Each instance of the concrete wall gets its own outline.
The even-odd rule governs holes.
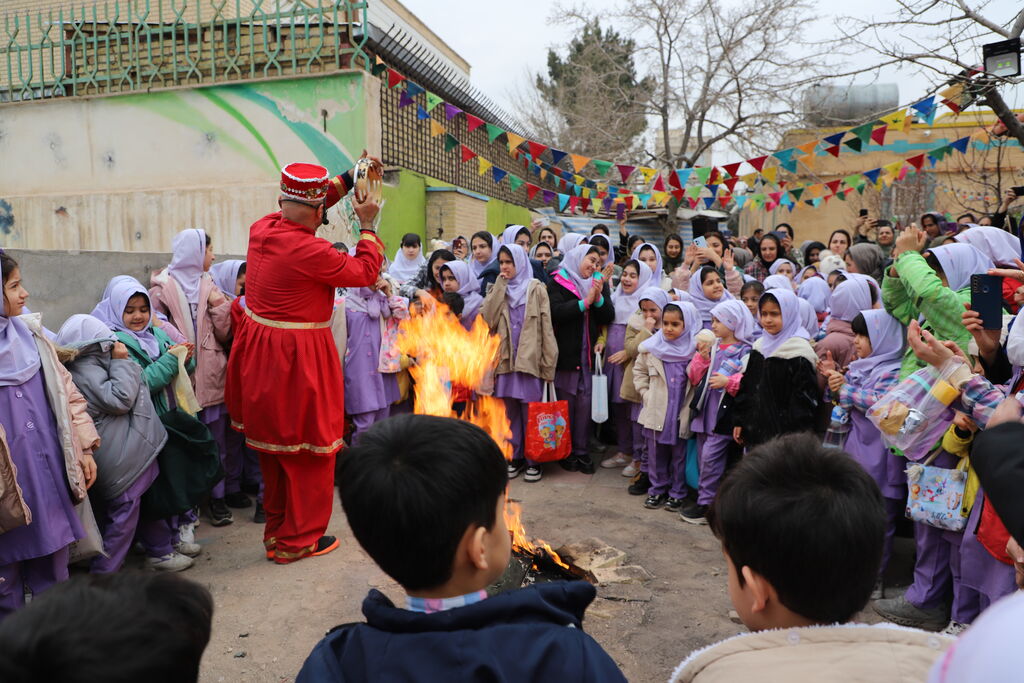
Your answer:
[[[43,324],[55,332],[70,315],[77,313],[90,313],[99,300],[106,285],[112,277],[124,274],[133,276],[148,288],[151,273],[166,266],[170,260],[170,253],[135,252],[28,250],[8,249],[8,253],[19,263],[25,287],[30,293],[28,308],[43,315]],[[218,259],[246,258],[242,256],[222,255],[218,253]]]
[[[152,252],[167,249],[174,234],[185,227],[201,227],[209,231],[218,250],[241,252],[246,248],[248,226],[257,218],[275,210],[281,166],[293,161],[316,162],[336,173],[349,169],[363,148],[380,154],[379,81],[362,71],[344,71],[324,76],[282,79],[124,95],[46,100],[0,106],[0,215],[0,244],[13,248]]]

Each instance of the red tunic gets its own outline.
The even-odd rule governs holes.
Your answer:
[[[363,233],[354,256],[338,253],[328,241],[316,237],[310,229],[286,219],[279,212],[266,216],[252,225],[248,249],[245,306],[258,319],[245,315],[236,333],[229,361],[225,398],[234,428],[245,433],[249,447],[271,454],[301,453],[332,456],[342,444],[344,429],[344,387],[340,363],[329,325],[331,319],[336,287],[370,287],[376,282],[383,259],[383,246],[377,238]]]

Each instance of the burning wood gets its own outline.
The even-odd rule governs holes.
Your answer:
[[[496,335],[491,335],[487,325],[480,316],[468,332],[444,304],[427,299],[422,302],[422,310],[400,324],[397,346],[399,351],[415,360],[409,371],[416,385],[414,413],[446,417],[457,417],[452,408],[453,387],[475,390],[482,385],[496,364],[500,340]],[[512,460],[511,428],[502,399],[479,394],[460,418],[480,427],[492,437],[501,449],[507,461]],[[521,505],[508,499],[506,488],[505,520],[512,536],[514,550],[567,570],[571,569],[547,543],[539,539],[531,542],[521,522]],[[538,563],[535,558],[530,566]]]

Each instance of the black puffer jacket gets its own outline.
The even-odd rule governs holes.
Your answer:
[[[584,321],[587,320],[589,327],[588,367],[582,369],[589,372],[593,361],[593,346],[596,342],[599,334],[599,327],[614,322],[614,310],[609,287],[606,281],[602,292],[603,300],[600,305],[595,304],[586,312],[580,310],[580,298],[553,278],[547,285],[551,310],[551,318],[558,349],[557,370],[581,370],[582,346],[585,338]]]
[[[773,357],[765,359],[759,351],[752,350],[736,399],[734,417],[735,425],[743,427],[743,439],[746,446],[751,447],[784,434],[813,430],[819,393],[816,368],[804,357],[785,358]]]

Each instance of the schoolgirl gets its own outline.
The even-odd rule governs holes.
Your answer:
[[[591,387],[595,345],[598,339],[600,326],[612,323],[614,319],[614,307],[609,286],[599,271],[602,264],[598,248],[588,245],[582,245],[570,250],[547,286],[551,309],[551,318],[558,349],[557,369],[555,383],[559,396],[568,398],[570,406],[570,424],[573,440],[573,455],[559,463],[566,469],[592,474],[595,468],[588,451],[591,428]]]
[[[246,274],[246,260],[232,259],[213,264],[210,269],[211,276],[220,291],[230,300],[240,296],[244,289]]]
[[[155,409],[149,390],[143,381],[141,367],[130,359],[127,348],[102,321],[90,315],[70,316],[57,334],[57,344],[75,351],[74,358],[64,362],[84,398],[101,439],[100,445],[94,452],[98,473],[96,485],[91,489],[90,499],[102,537],[105,554],[94,557],[89,568],[92,573],[111,573],[121,569],[138,529],[142,495],[159,475],[157,457],[168,437]]]
[[[630,258],[644,263],[651,269],[653,276],[651,284],[662,288],[668,291],[672,288],[672,280],[664,274],[662,255],[655,244],[647,242],[643,242],[635,246],[631,254]]]
[[[383,278],[379,278],[375,287],[350,288],[344,300],[347,338],[344,362],[345,412],[353,422],[352,442],[356,443],[360,434],[378,421],[388,418],[391,404],[397,401],[400,396],[397,380],[394,374],[386,374],[379,371],[380,356],[385,322],[392,314],[389,298],[385,292],[388,286]]]
[[[703,329],[712,329],[712,308],[723,302],[735,299],[726,289],[719,273],[714,267],[704,266],[691,275],[687,292],[688,296],[682,300],[687,300],[695,306],[700,315]]]
[[[781,275],[793,281],[797,272],[797,268],[793,262],[785,258],[781,258],[774,261],[769,269],[770,275]]]
[[[388,273],[386,277],[393,281],[398,295],[412,302],[416,302],[429,298],[440,300],[443,292],[440,279],[440,270],[443,265],[457,260],[454,254],[446,249],[437,249],[431,253],[429,257],[419,269],[414,277],[402,283]]]
[[[759,320],[759,309],[758,309],[760,298],[766,291],[764,285],[760,281],[754,280],[744,283],[739,298],[748,309],[754,321],[754,329],[751,337],[755,341],[760,338],[763,332]]]
[[[442,287],[446,293],[458,294],[462,299],[463,307],[460,313],[460,320],[463,326],[467,331],[471,329],[479,315],[483,299],[479,292],[478,282],[473,276],[469,265],[460,261],[454,261],[443,264],[440,273]]]
[[[0,517],[0,620],[25,604],[25,594],[37,595],[68,578],[69,544],[86,536],[73,505],[86,499],[86,490],[96,480],[97,470],[91,453],[100,441],[83,399],[67,371],[59,361],[57,350],[43,333],[38,314],[23,315],[28,293],[22,285],[22,273],[15,259],[0,251],[3,286],[3,311],[0,320],[0,468],[5,482],[16,482],[15,486],[5,486],[0,501],[3,513]]]
[[[501,246],[497,255],[501,270],[499,277],[483,301],[480,312],[493,334],[500,338],[498,363],[495,369],[494,397],[503,399],[512,432],[513,459],[508,466],[509,479],[515,478],[525,469],[524,480],[531,482],[539,481],[544,476],[538,463],[525,459],[525,423],[528,403],[541,401],[544,383],[555,380],[558,349],[552,325],[552,312],[545,286],[531,277],[528,256],[520,246],[514,244]]]
[[[473,276],[479,279],[482,275],[484,270],[496,259],[497,255],[494,245],[495,241],[493,235],[486,231],[477,231],[471,238],[470,242],[471,258],[469,262]]]
[[[759,319],[764,332],[754,344],[736,398],[734,440],[749,448],[784,434],[811,430],[820,395],[815,366],[818,359],[802,325],[798,298],[792,291],[779,289],[764,292],[759,303]]]
[[[175,326],[195,347],[196,369],[192,379],[197,399],[202,409],[197,417],[209,428],[217,444],[225,471],[233,476],[217,483],[212,489],[209,505],[211,524],[221,526],[232,523],[233,519],[226,498],[231,493],[231,504],[247,506],[252,504],[241,491],[238,463],[226,462],[229,454],[226,444],[226,432],[229,427],[229,418],[224,402],[227,360],[225,348],[231,337],[230,302],[215,284],[208,272],[215,258],[210,237],[202,229],[189,229],[181,232],[174,238],[172,263],[164,270],[156,273],[151,278],[150,303],[155,311],[164,312]]]
[[[633,377],[633,369],[640,352],[639,345],[651,337],[661,326],[662,310],[670,301],[667,293],[659,287],[648,286],[640,291],[638,299],[639,310],[634,312],[628,319],[625,332],[624,349],[626,359],[623,368],[619,396],[630,404],[630,415],[632,442],[633,462],[623,470],[623,476],[633,478],[627,490],[632,495],[646,495],[650,486],[647,446],[643,428],[638,420],[642,405],[641,396],[637,391]]]
[[[827,378],[830,396],[849,416],[850,426],[845,449],[876,481],[884,497],[888,519],[879,578],[884,574],[891,554],[895,526],[906,505],[906,489],[905,460],[891,453],[882,441],[881,432],[866,416],[868,409],[880,400],[885,393],[899,382],[899,372],[906,341],[906,331],[901,323],[883,310],[870,309],[859,312],[850,324],[855,337],[856,358],[845,373],[837,369],[829,371]],[[877,590],[881,598],[882,587],[879,583]]]
[[[692,384],[697,385],[707,376],[704,390],[708,395],[702,400],[703,408],[695,414],[691,426],[697,438],[700,461],[700,475],[696,499],[687,501],[680,512],[682,520],[694,524],[706,524],[705,514],[714,498],[725,471],[730,448],[734,447],[733,432],[734,427],[732,401],[725,402],[726,396],[735,397],[739,389],[745,365],[753,343],[754,320],[744,303],[734,299],[720,302],[711,309],[712,322],[711,329],[717,339],[718,348],[711,360],[700,354],[695,355],[688,368],[688,376]]]
[[[707,246],[702,248],[692,244],[686,248],[682,264],[669,272],[673,288],[688,290],[690,280],[694,272],[704,267],[714,267],[724,282],[726,289],[737,298],[744,282],[743,270],[737,267],[736,252],[727,246],[725,238],[718,231],[707,231],[704,235]]]
[[[408,281],[413,280],[418,275],[421,268],[426,264],[426,260],[422,253],[422,247],[420,235],[413,233],[408,233],[403,236],[400,247],[396,252],[388,271],[389,275],[400,284],[404,284]]]
[[[877,299],[873,289],[862,279],[846,279],[837,285],[829,298],[831,313],[825,329],[826,335],[815,344],[815,351],[821,361],[834,361],[836,370],[844,371],[856,357],[855,336],[850,323],[861,311],[872,309]],[[824,388],[824,374],[820,385]]]
[[[670,511],[679,512],[686,497],[685,466],[687,439],[681,437],[680,431],[690,426],[681,424],[682,415],[690,396],[687,392],[687,367],[696,351],[696,334],[702,329],[699,314],[692,304],[684,302],[669,302],[662,310],[662,328],[649,339],[639,345],[640,353],[633,370],[635,386],[642,399],[643,406],[638,419],[645,429],[648,452],[648,472],[651,484],[643,507],[655,510],[664,506]]]
[[[629,320],[639,309],[639,299],[653,276],[647,265],[632,259],[623,266],[620,282],[612,296],[615,312],[614,320],[607,330],[604,352],[606,357],[606,373],[609,378],[610,409],[616,433],[618,452],[600,463],[603,468],[626,467],[639,457],[634,451],[633,424],[631,417],[631,402],[621,396],[624,373],[629,357],[625,349],[625,342]]]

